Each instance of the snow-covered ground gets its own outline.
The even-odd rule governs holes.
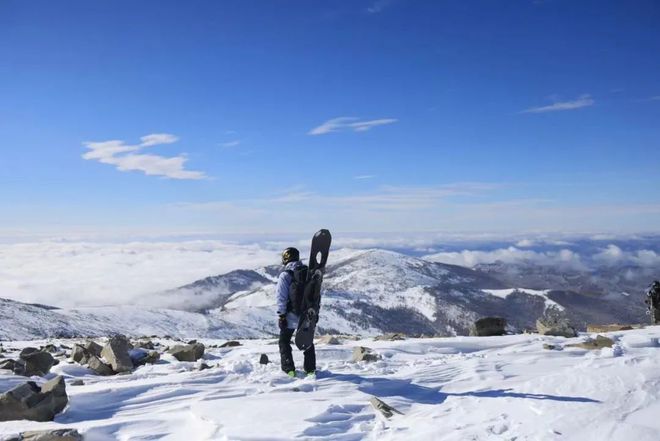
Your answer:
[[[303,439],[359,440],[657,440],[660,436],[660,326],[644,329],[606,334],[617,342],[613,348],[591,351],[568,347],[560,351],[543,349],[543,343],[563,344],[583,340],[585,336],[573,339],[547,337],[531,334],[496,337],[469,337],[418,339],[391,342],[345,341],[339,346],[318,345],[319,372],[317,379],[290,379],[280,372],[277,364],[259,365],[259,355],[263,353],[278,362],[277,345],[271,340],[243,340],[243,347],[209,350],[203,361],[213,368],[198,372],[199,363],[178,362],[166,354],[157,365],[140,367],[130,375],[98,378],[79,365],[60,363],[50,375],[63,374],[68,380],[83,379],[86,385],[66,387],[71,399],[68,408],[50,424],[21,421],[0,423],[0,438],[20,431],[74,427],[85,433],[88,440],[280,440]],[[370,346],[383,360],[367,364],[350,362],[353,345]],[[388,420],[376,413],[367,401],[374,395],[404,413]],[[0,370],[0,393],[27,380]],[[43,342],[7,342],[4,347],[16,349]],[[300,366],[303,354],[295,352],[296,360]],[[219,341],[204,340],[208,345]]]

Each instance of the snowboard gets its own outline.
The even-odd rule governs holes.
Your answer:
[[[325,267],[327,262],[332,239],[329,231],[325,229],[321,229],[312,237],[310,256],[308,264],[308,273],[304,291],[300,319],[296,330],[295,343],[298,349],[304,351],[308,349],[312,346],[320,307],[320,301],[321,289]]]

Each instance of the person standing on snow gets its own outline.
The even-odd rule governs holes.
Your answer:
[[[652,283],[647,292],[647,298],[645,302],[648,308],[648,314],[651,315],[652,323],[658,325],[656,324],[660,324],[660,282],[656,280]]]
[[[308,268],[300,262],[299,251],[291,247],[284,250],[282,254],[282,263],[284,270],[280,273],[276,287],[278,323],[280,331],[279,338],[279,347],[281,359],[281,369],[291,377],[295,377],[295,366],[292,354],[291,339],[300,319],[299,315],[295,313],[293,304],[296,294],[301,297],[303,289],[296,289],[296,283],[299,288],[304,288],[303,282],[296,282],[296,274],[304,282]],[[304,370],[309,375],[314,375],[316,368],[316,362],[315,349],[313,345],[304,352]]]

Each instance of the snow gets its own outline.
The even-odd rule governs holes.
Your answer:
[[[548,293],[552,290],[537,290],[522,288],[514,288],[512,289],[499,289],[495,290],[491,289],[483,289],[482,291],[497,297],[503,298],[503,299],[516,292],[523,293],[535,296],[543,297],[545,301],[546,308],[550,306],[555,306],[563,311],[564,307],[563,306],[552,300],[548,297]]]
[[[259,355],[265,352],[272,361],[278,362],[278,349],[272,340],[243,340],[243,346],[229,349],[210,349],[203,360],[213,368],[197,371],[200,363],[180,362],[167,355],[156,365],[140,367],[133,374],[100,378],[79,365],[60,363],[49,376],[64,375],[67,381],[82,379],[86,385],[66,387],[71,399],[68,408],[51,423],[17,421],[0,423],[0,439],[21,431],[72,427],[84,432],[88,440],[279,440],[302,439],[353,440],[617,440],[656,441],[660,432],[660,365],[659,326],[605,334],[616,341],[615,347],[596,351],[573,348],[544,350],[543,343],[562,344],[584,340],[585,336],[569,339],[530,334],[495,337],[468,337],[413,339],[391,342],[345,341],[339,346],[317,346],[319,369],[317,379],[298,378],[292,379],[279,372],[278,364],[258,365]],[[350,363],[351,352],[354,345],[369,346],[383,358],[375,363]],[[388,420],[376,413],[367,401],[374,395],[404,413]],[[27,380],[0,370],[0,393]],[[46,341],[5,342],[11,358],[21,347],[40,345]],[[293,352],[299,367],[302,363],[302,353]],[[205,344],[222,343],[216,340],[202,340]],[[70,344],[70,340],[50,340]]]

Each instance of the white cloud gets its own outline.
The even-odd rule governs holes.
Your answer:
[[[556,102],[550,105],[537,107],[532,107],[521,112],[523,113],[541,113],[557,111],[572,110],[592,106],[595,102],[589,94],[584,94],[574,100],[570,101]]]
[[[221,144],[222,147],[227,148],[231,148],[239,146],[241,143],[241,141],[239,140],[236,140],[227,142]]]
[[[528,250],[524,250],[514,247],[505,248],[490,251],[472,250],[465,250],[457,252],[443,252],[430,255],[424,258],[431,261],[470,267],[480,264],[488,264],[497,262],[510,263],[529,262],[534,264],[550,266],[554,265],[579,269],[581,269],[585,267],[577,253],[567,249],[563,249],[557,252],[539,252]]]
[[[225,273],[235,269],[249,269],[279,263],[279,251],[255,244],[241,245],[215,240],[163,242],[100,243],[90,242],[41,242],[0,245],[0,297],[26,302],[35,302],[64,307],[138,303],[159,306],[163,299],[150,295],[183,285],[205,277]]]
[[[88,142],[82,143],[90,150],[81,156],[87,160],[95,160],[105,164],[114,165],[120,171],[139,171],[152,176],[161,176],[174,179],[189,179],[194,180],[207,178],[203,172],[187,170],[185,168],[186,157],[182,155],[171,157],[166,157],[158,155],[138,153],[145,148],[165,144],[175,143],[178,139],[175,135],[162,133],[146,135],[140,138],[142,142],[137,145],[127,145],[121,140],[114,140],[98,142]]]
[[[356,176],[352,179],[359,180],[366,180],[375,178],[375,175],[359,175],[357,176]]]
[[[359,118],[351,117],[340,117],[331,119],[312,129],[307,133],[310,135],[320,135],[340,131],[347,131],[362,132],[367,131],[374,127],[391,124],[396,122],[399,120],[392,118],[385,118],[370,120],[360,120]]]

